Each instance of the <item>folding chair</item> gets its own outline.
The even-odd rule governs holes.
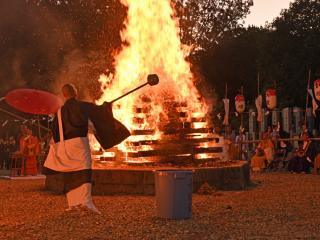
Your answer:
[[[268,162],[267,169],[268,171],[272,171],[272,170],[276,171],[280,171],[281,170],[286,169],[287,163],[288,162],[286,158],[287,153],[287,149],[282,149],[283,151],[280,156],[276,156],[278,154],[275,154],[275,157],[269,164]]]
[[[16,154],[13,154],[10,158],[10,177],[17,176],[23,176],[24,174],[24,170],[25,160],[24,156]]]

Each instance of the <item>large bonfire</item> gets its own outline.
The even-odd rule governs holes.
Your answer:
[[[170,113],[171,106],[179,107],[179,104],[188,110],[184,116],[186,121],[196,117],[204,117],[207,111],[205,103],[199,99],[201,99],[199,94],[194,84],[194,77],[190,69],[190,64],[186,60],[190,50],[190,47],[181,44],[179,36],[179,26],[173,9],[170,0],[121,0],[122,3],[128,7],[127,18],[125,24],[125,28],[121,33],[121,37],[124,44],[121,52],[115,58],[115,73],[110,75],[101,75],[99,80],[102,84],[103,96],[96,102],[110,101],[130,90],[146,82],[147,75],[153,73],[159,75],[160,83],[154,87],[148,86],[116,102],[113,107],[115,117],[127,126],[131,131],[140,130],[152,130],[149,135],[131,136],[130,141],[138,140],[142,137],[145,139],[154,140],[161,139],[163,126],[171,122],[172,117]]]

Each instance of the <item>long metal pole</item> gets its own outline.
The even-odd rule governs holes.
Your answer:
[[[140,86],[139,86],[132,90],[126,93],[115,99],[110,102],[111,103],[112,103],[119,100],[120,99],[124,97],[137,90],[145,86],[146,85],[150,84],[148,82],[144,84],[143,84]]]
[[[280,139],[275,139],[275,141],[291,141],[289,142],[296,141],[303,141],[303,139],[299,138],[278,138]],[[262,139],[258,140],[248,140],[242,141],[243,144],[258,143],[262,141]],[[320,141],[320,138],[309,138],[310,141]]]

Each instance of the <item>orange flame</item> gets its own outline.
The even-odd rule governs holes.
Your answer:
[[[150,135],[148,139],[157,139],[161,138],[161,134],[158,130],[159,122],[170,121],[166,113],[168,111],[165,105],[170,102],[185,103],[189,112],[188,119],[195,116],[204,116],[207,111],[205,103],[199,100],[200,96],[194,84],[194,77],[190,69],[190,64],[185,59],[191,48],[180,43],[178,22],[174,15],[174,11],[169,0],[121,0],[122,3],[128,7],[127,19],[125,23],[126,28],[121,34],[122,41],[128,44],[123,44],[123,49],[115,58],[115,74],[109,75],[101,75],[99,80],[104,90],[103,96],[97,102],[109,101],[146,82],[147,74],[156,73],[159,77],[160,83],[154,87],[148,86],[116,102],[113,107],[115,117],[126,125],[130,130],[143,129],[151,129],[155,130],[155,134]],[[131,141],[137,140],[138,136],[130,136]]]

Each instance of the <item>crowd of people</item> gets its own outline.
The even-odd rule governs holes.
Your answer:
[[[283,170],[293,173],[310,173],[313,168],[314,173],[318,173],[320,166],[320,151],[319,144],[315,140],[311,140],[312,136],[308,131],[305,125],[301,127],[301,134],[294,139],[290,139],[289,133],[282,131],[279,126],[274,125],[261,134],[261,140],[255,143],[254,151],[252,157],[249,157],[248,150],[248,143],[246,140],[245,135],[241,132],[236,136],[232,132],[231,127],[227,126],[225,130],[224,136],[227,141],[229,155],[231,159],[244,159],[249,161],[251,169],[254,172],[262,171]]]
[[[9,170],[10,166],[10,154],[15,151],[17,150],[17,142],[18,142],[15,136],[11,135],[3,135],[5,136],[0,136],[0,169],[4,169]]]
[[[40,140],[33,132],[32,129],[25,125],[21,125],[20,129],[19,134],[6,134],[0,137],[0,170],[10,170],[14,158],[15,161],[19,160],[19,163],[14,163],[20,165],[22,171],[19,173],[20,175],[31,176],[37,175],[40,171],[42,163],[43,151],[47,150],[48,141],[44,135]]]
[[[309,133],[305,125],[302,126],[300,135],[294,140],[289,140],[290,134],[281,130],[279,126],[275,125],[267,128],[267,130],[261,134],[261,140],[255,144],[253,154],[250,154],[249,147],[245,134],[240,130],[237,136],[229,124],[225,128],[223,134],[228,154],[230,159],[244,159],[249,161],[252,171],[280,170],[286,170],[293,173],[310,173],[312,168],[316,174],[320,169],[320,144],[316,141],[310,140],[313,136]],[[48,150],[49,142],[50,137],[44,136],[40,139],[34,135],[32,130],[23,124],[20,129],[20,135],[18,137],[11,135],[0,136],[0,169],[9,170],[11,165],[11,161],[13,157],[22,159],[23,169],[23,175],[36,175],[40,172],[44,159],[39,159],[44,157]]]

